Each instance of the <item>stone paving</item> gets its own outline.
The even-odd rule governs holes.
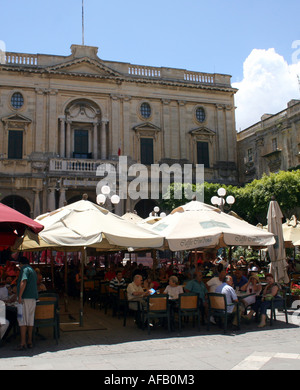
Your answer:
[[[255,322],[242,324],[242,329],[238,331],[229,330],[225,336],[222,330],[214,324],[208,332],[205,326],[201,326],[200,331],[193,327],[191,322],[185,325],[180,334],[177,329],[169,334],[166,329],[159,327],[151,330],[150,336],[146,331],[137,328],[132,317],[128,318],[126,327],[124,327],[122,318],[113,317],[110,309],[106,315],[103,310],[93,309],[85,304],[84,315],[84,329],[101,324],[98,330],[81,330],[78,325],[74,325],[74,331],[61,331],[58,346],[53,338],[51,329],[40,329],[46,339],[36,338],[34,349],[20,352],[15,350],[19,341],[19,337],[5,344],[0,349],[0,370],[7,370],[146,370],[238,370],[242,369],[271,370],[300,369],[300,332],[297,312],[289,311],[289,324],[286,324],[283,313],[277,313],[277,322],[260,330]],[[76,317],[75,305],[79,302],[72,301],[72,316]],[[60,307],[62,315],[64,309]]]

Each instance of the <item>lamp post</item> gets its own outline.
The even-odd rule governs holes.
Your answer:
[[[226,190],[223,188],[219,188],[217,192],[219,197],[215,196],[214,195],[211,199],[211,203],[216,206],[220,208],[223,213],[224,211],[224,207],[227,203],[229,205],[229,209],[235,202],[235,200],[234,196],[230,195],[225,198],[226,194]]]
[[[163,218],[167,215],[166,214],[165,212],[161,212],[160,215],[158,214],[160,210],[161,209],[157,206],[154,207],[152,212],[150,212],[149,217],[156,217],[160,216],[158,217]]]
[[[225,198],[226,194],[226,190],[223,188],[219,188],[217,192],[219,197],[215,196],[214,195],[211,199],[211,203],[216,206],[219,207],[222,212],[224,212],[225,205],[228,204],[230,209],[233,204],[235,203],[235,199],[234,196],[230,195]],[[230,245],[229,250],[229,263],[231,263],[232,257],[232,248]],[[223,249],[224,251],[226,250],[224,249]]]
[[[110,193],[111,191],[110,187],[106,185],[101,188],[101,193],[98,195],[97,196],[96,200],[98,205],[104,206]],[[110,200],[113,205],[117,205],[120,201],[120,197],[117,195],[115,194],[110,197]]]

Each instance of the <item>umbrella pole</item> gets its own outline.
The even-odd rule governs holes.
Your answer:
[[[51,275],[52,283],[52,287],[53,291],[55,289],[54,280],[54,261],[53,252],[51,249],[50,253],[51,253],[50,257],[51,261]]]
[[[68,271],[67,256],[67,252],[65,252],[64,259],[65,268],[64,269],[64,296],[65,312],[68,312]]]
[[[84,265],[86,261],[86,250],[84,247],[81,251],[81,280],[80,299],[80,327],[83,327],[83,298],[84,280]]]

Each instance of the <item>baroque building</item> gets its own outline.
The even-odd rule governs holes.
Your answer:
[[[7,52],[0,66],[0,201],[34,218],[38,215],[61,206],[65,203],[81,199],[83,193],[87,193],[90,200],[96,201],[96,189],[99,178],[96,174],[98,166],[106,162],[117,169],[119,156],[127,156],[129,165],[139,163],[149,167],[153,164],[197,164],[204,164],[204,181],[237,185],[238,180],[234,96],[236,91],[231,85],[231,76],[188,71],[183,69],[134,65],[127,63],[102,60],[98,55],[98,47],[72,45],[70,56],[12,53]],[[148,215],[154,204],[149,193],[149,199],[132,199],[122,200],[115,210],[120,216],[128,210],[137,209],[142,216]]]
[[[293,169],[299,169],[300,165],[300,100],[291,100],[288,104],[286,109],[277,113],[274,115],[266,114],[262,116],[261,121],[238,133],[237,138],[239,177],[240,183],[244,184],[260,178],[265,174],[275,173],[281,170],[285,171]]]

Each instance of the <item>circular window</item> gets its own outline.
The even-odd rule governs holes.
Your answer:
[[[11,98],[11,104],[15,109],[19,109],[23,106],[24,102],[24,99],[22,94],[18,92],[17,92],[13,94]]]
[[[147,103],[142,103],[140,108],[140,112],[143,118],[147,119],[150,118],[151,114],[151,108],[149,104]]]
[[[204,122],[206,117],[204,109],[201,107],[200,107],[196,109],[196,119],[200,122],[202,122],[200,123]]]

